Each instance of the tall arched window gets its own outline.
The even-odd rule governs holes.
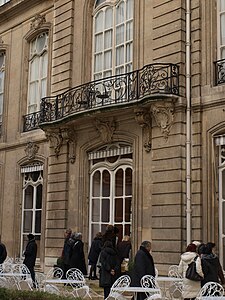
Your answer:
[[[218,23],[218,39],[217,37],[218,43],[218,60],[220,59],[224,59],[225,57],[225,1],[223,0],[217,0],[218,20],[217,25]]]
[[[93,29],[93,78],[94,80],[120,74],[126,73],[132,70],[133,44],[133,0],[110,1],[106,0],[99,0],[101,1],[96,1],[93,22],[94,22]]]
[[[0,51],[0,136],[1,134],[1,127],[2,123],[3,109],[4,93],[4,85],[5,69],[5,53],[4,51]]]
[[[32,113],[40,110],[40,102],[41,98],[45,97],[47,92],[47,81],[48,59],[48,32],[44,32],[40,34],[30,42],[29,66],[28,92],[28,113]]]
[[[112,224],[117,226],[119,230],[119,239],[121,240],[124,235],[131,235],[132,211],[132,179],[133,175],[132,166],[132,149],[130,146],[121,144],[115,144],[103,148],[89,154],[89,158],[91,166],[90,181],[90,219],[89,242],[90,244],[97,232],[104,232],[107,224]]]
[[[40,257],[41,228],[42,212],[42,205],[43,183],[43,165],[39,163],[33,163],[35,164],[25,166],[21,168],[21,172],[23,176],[23,198],[22,205],[21,242],[21,255],[25,247],[27,240],[27,234],[30,233],[34,234],[38,247],[38,252],[37,257]]]

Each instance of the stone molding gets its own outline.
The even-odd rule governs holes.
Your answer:
[[[150,109],[152,114],[153,115],[157,125],[160,128],[165,140],[167,141],[168,140],[168,136],[170,132],[170,129],[174,121],[175,106],[173,102],[167,102],[161,101],[151,105]]]
[[[38,145],[31,141],[29,141],[26,146],[24,152],[25,150],[26,155],[28,159],[28,160],[32,160],[35,159],[37,152],[38,154],[39,147]]]
[[[111,143],[113,139],[113,135],[116,129],[116,123],[114,119],[108,120],[95,119],[95,126],[97,130],[102,141],[102,142],[107,143]]]
[[[47,140],[52,144],[54,148],[55,156],[58,158],[61,148],[63,144],[64,143],[68,144],[69,148],[68,157],[69,161],[73,164],[75,162],[76,158],[76,133],[74,129],[72,128],[60,128],[58,129],[45,131],[47,132],[45,133]]]
[[[139,126],[140,125],[142,127],[143,133],[144,147],[146,152],[150,152],[151,150],[151,145],[152,131],[152,127],[151,125],[152,121],[150,113],[148,109],[139,107],[141,108],[136,108],[134,111],[135,115],[135,119]]]
[[[30,25],[30,29],[36,30],[41,27],[44,23],[46,23],[45,15],[36,14],[33,20],[32,20]]]

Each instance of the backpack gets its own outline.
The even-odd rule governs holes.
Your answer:
[[[3,263],[5,260],[7,256],[7,252],[6,248],[4,244],[0,243],[0,263]]]
[[[196,269],[196,265],[197,255],[194,260],[189,264],[187,269],[186,272],[186,278],[189,278],[187,279],[195,281],[199,281],[203,280],[203,277],[202,277],[197,273]]]

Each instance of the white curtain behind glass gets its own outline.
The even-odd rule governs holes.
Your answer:
[[[40,104],[41,98],[46,96],[47,88],[47,80],[48,58],[48,33],[42,33],[33,40],[30,44],[30,52],[29,73],[29,77],[28,108],[28,113],[32,113],[40,110]]]
[[[105,5],[94,15],[94,32],[93,43],[94,47],[93,60],[93,79],[95,80],[117,74],[128,72],[132,70],[133,27],[133,0],[123,0],[125,1],[114,2],[114,6],[112,6],[112,2],[105,1]]]
[[[219,10],[218,14],[219,18],[219,46],[218,44],[219,50],[219,59],[224,59],[225,57],[225,0],[219,0],[218,3]]]
[[[4,52],[0,52],[0,123],[2,123],[3,106],[4,87],[4,83],[5,67],[5,54]]]

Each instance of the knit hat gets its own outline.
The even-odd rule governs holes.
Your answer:
[[[197,248],[201,243],[198,241],[194,241],[191,243],[196,245]]]

